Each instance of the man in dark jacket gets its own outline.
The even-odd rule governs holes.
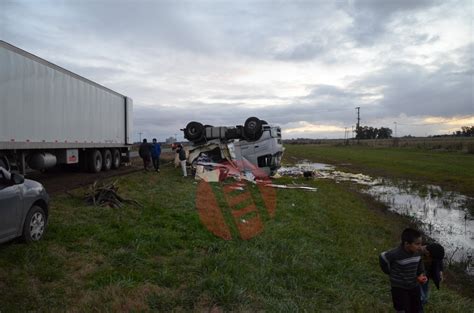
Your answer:
[[[151,157],[152,145],[149,143],[148,143],[146,138],[144,138],[142,143],[139,148],[139,156],[142,158],[144,166],[144,170],[148,172],[148,168],[151,161]]]
[[[156,138],[153,139],[153,140],[151,156],[153,165],[156,172],[160,172],[160,160],[161,148],[160,143],[158,143]]]
[[[186,160],[186,154],[185,150],[181,144],[178,144],[176,149],[176,153],[178,153],[181,166],[183,174],[183,177],[187,177]]]

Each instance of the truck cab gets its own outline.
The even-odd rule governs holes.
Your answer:
[[[281,164],[281,160],[284,150],[281,138],[281,128],[278,126],[272,126],[265,121],[254,117],[250,117],[245,121],[244,125],[215,127],[210,125],[204,125],[198,122],[191,122],[183,129],[184,137],[193,143],[189,150],[188,162],[192,165],[203,153],[213,162],[220,162],[229,158],[234,161],[245,160],[249,162],[254,166],[260,169],[267,175],[274,175]]]

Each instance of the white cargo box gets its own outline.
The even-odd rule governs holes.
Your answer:
[[[19,148],[75,148],[95,146],[118,146],[132,143],[132,109],[133,103],[131,99],[107,88],[4,42],[0,40],[0,148],[6,149]]]

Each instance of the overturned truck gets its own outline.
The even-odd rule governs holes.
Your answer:
[[[281,130],[280,126],[272,126],[265,121],[255,117],[250,117],[245,121],[244,125],[215,127],[210,125],[205,125],[199,122],[193,121],[187,124],[186,128],[181,129],[184,133],[184,137],[192,143],[189,152],[188,162],[195,172],[198,164],[205,165],[203,166],[224,162],[222,161],[237,162],[241,164],[248,164],[259,169],[263,174],[273,176],[281,165],[281,160],[284,149],[282,145]]]

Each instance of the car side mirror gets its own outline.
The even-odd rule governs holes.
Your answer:
[[[11,173],[11,175],[10,179],[11,183],[16,185],[24,183],[24,177],[22,175],[15,173]]]

